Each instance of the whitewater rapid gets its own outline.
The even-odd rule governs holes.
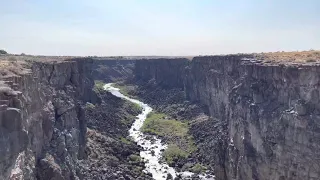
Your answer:
[[[162,152],[167,148],[166,144],[161,143],[161,140],[156,137],[157,136],[144,135],[140,130],[143,125],[143,123],[147,117],[147,116],[152,110],[152,108],[146,104],[138,100],[130,98],[126,96],[119,92],[120,89],[113,87],[111,83],[104,85],[104,89],[108,91],[113,94],[113,95],[124,99],[137,104],[142,108],[142,113],[138,115],[135,121],[129,131],[129,134],[135,142],[144,149],[140,152],[140,155],[143,159],[145,163],[146,169],[143,171],[151,173],[153,178],[156,180],[166,180],[168,173],[172,174],[173,180],[179,174],[183,179],[187,179],[194,174],[191,172],[176,172],[174,168],[171,167],[167,164],[163,162],[160,163],[159,161],[161,158]],[[209,180],[214,180],[214,176],[206,177],[206,175],[200,175],[199,178]]]

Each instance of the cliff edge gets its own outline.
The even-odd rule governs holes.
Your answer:
[[[217,179],[256,180],[266,180],[270,179],[283,180],[287,179],[298,180],[304,179],[315,180],[320,178],[320,156],[318,152],[320,144],[320,102],[320,59],[318,51],[299,53],[283,53],[245,54],[218,56],[198,56],[191,60],[183,57],[175,58],[114,58],[110,59],[76,58],[65,60],[57,58],[43,60],[19,59],[0,59],[0,141],[0,179],[45,179],[49,177],[53,179],[83,179],[78,161],[85,158],[87,125],[86,112],[84,108],[85,102],[96,103],[99,99],[92,89],[96,78],[107,82],[120,81],[129,81],[145,89],[142,94],[149,95],[148,89],[163,93],[160,97],[168,97],[162,102],[154,102],[149,98],[147,103],[180,108],[178,114],[194,104],[200,105],[207,118],[192,119],[191,129],[201,157],[214,168]],[[166,96],[166,92],[178,92],[182,102],[187,101],[188,105],[175,106],[170,94]],[[99,135],[92,140],[101,139]],[[132,147],[135,153],[138,147]],[[91,177],[90,170],[86,176]],[[88,143],[92,148],[96,145]]]
[[[214,166],[217,179],[258,180],[278,179],[276,180],[293,179],[299,180],[303,179],[315,180],[320,178],[320,155],[318,151],[319,147],[320,109],[319,103],[320,69],[319,59],[308,61],[301,61],[293,60],[287,61],[256,58],[255,55],[238,55],[194,57],[192,61],[181,59],[163,61],[157,60],[147,60],[137,61],[135,72],[136,81],[147,84],[151,82],[157,84],[159,88],[168,89],[178,88],[184,91],[187,100],[205,106],[210,117],[205,121],[201,120],[193,124],[192,131],[204,157]]]
[[[62,179],[66,177],[77,179],[79,173],[76,168],[77,159],[81,159],[84,154],[86,127],[84,110],[82,106],[83,102],[94,100],[94,93],[92,92],[93,82],[91,75],[91,68],[92,60],[84,60],[43,62],[39,61],[1,61],[2,65],[0,83],[0,97],[1,101],[0,120],[1,135],[0,148],[1,155],[0,164],[0,179],[46,179],[51,176],[54,179]]]

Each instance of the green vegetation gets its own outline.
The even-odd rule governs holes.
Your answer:
[[[132,103],[132,107],[133,111],[138,112],[142,112],[143,108],[139,105],[135,103]]]
[[[166,162],[170,165],[175,165],[173,164],[180,160],[187,159],[190,154],[197,150],[192,136],[188,134],[189,128],[188,124],[171,118],[166,115],[162,113],[158,113],[152,112],[147,117],[141,129],[142,132],[163,137],[167,142],[169,144],[167,149],[163,153],[164,158]]]
[[[129,86],[125,85],[121,82],[117,82],[119,83],[113,83],[112,86],[116,88],[119,88],[120,93],[121,93],[126,96],[130,97],[134,97],[130,94],[131,89],[129,88],[133,86]],[[141,112],[143,108],[139,105],[135,103],[131,103],[133,104],[133,110],[139,112]],[[135,96],[134,98],[136,98]]]
[[[121,137],[120,136],[120,141],[125,144],[131,144],[131,140],[130,142],[127,138]]]
[[[104,90],[104,88],[103,88],[105,84],[104,82],[99,80],[96,80],[94,81],[95,83],[93,90],[98,93],[99,92]]]
[[[118,82],[113,84],[112,85],[112,86],[120,89],[119,91],[126,96],[130,97],[134,97],[132,94],[132,92],[134,88],[131,84],[131,86],[123,84],[122,82]]]
[[[129,157],[130,161],[134,162],[137,163],[135,162],[140,162],[141,161],[141,157],[139,155],[131,154]]]
[[[153,113],[148,114],[147,118],[144,123],[141,130],[143,132],[155,135],[164,136],[172,136],[183,137],[187,136],[188,129],[188,125],[187,124],[173,119],[169,119],[165,114],[161,113],[157,113],[151,112]]]
[[[174,163],[180,159],[186,159],[188,157],[189,153],[183,150],[176,145],[174,144],[169,144],[167,149],[164,151],[163,155],[165,159],[166,162],[170,165],[174,164]]]
[[[142,111],[142,107],[141,107],[137,104],[133,103],[129,101],[124,101],[124,103],[122,105],[122,109],[125,110],[127,115],[125,116],[120,120],[122,124],[127,126],[131,126],[135,119],[136,119],[136,115],[140,114]]]
[[[191,168],[191,172],[196,173],[198,174],[203,172],[207,170],[207,168],[201,164],[198,163],[196,164]]]

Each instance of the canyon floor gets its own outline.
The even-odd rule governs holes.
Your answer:
[[[95,88],[102,102],[94,105],[89,103],[86,106],[86,117],[88,121],[87,128],[88,126],[87,136],[88,140],[85,152],[88,157],[80,162],[84,179],[152,179],[150,175],[146,174],[141,170],[145,169],[144,164],[139,155],[141,148],[132,141],[128,136],[128,132],[135,118],[141,111],[136,105],[116,97],[115,97],[108,92],[100,88]]]

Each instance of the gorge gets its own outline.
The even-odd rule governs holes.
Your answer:
[[[159,112],[165,113],[177,120],[186,120],[197,148],[191,157],[205,164],[213,171],[217,180],[266,180],[270,179],[281,180],[299,180],[303,179],[316,180],[320,178],[320,141],[320,107],[319,103],[320,67],[318,60],[302,62],[292,61],[268,60],[248,54],[219,56],[205,56],[189,58],[140,58],[136,57],[124,58],[82,58],[60,59],[51,58],[26,60],[21,56],[18,61],[1,60],[0,91],[0,151],[2,155],[0,159],[0,179],[66,179],[152,179],[150,174],[143,172],[145,165],[135,159],[142,149],[126,137],[135,117],[139,112],[131,105],[104,92],[93,91],[95,79],[105,83],[118,82],[126,87],[129,95],[135,96]],[[102,143],[101,147],[95,147],[96,143]],[[114,153],[112,157],[101,155]],[[117,161],[116,166],[107,163]],[[98,108],[100,113],[93,112]],[[110,148],[102,151],[102,147]]]

